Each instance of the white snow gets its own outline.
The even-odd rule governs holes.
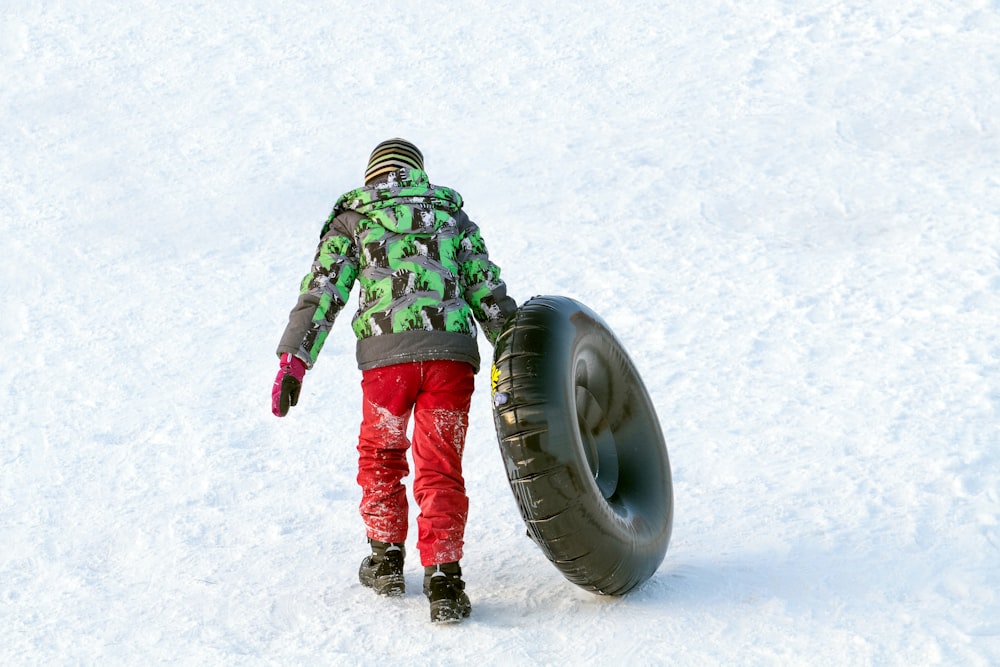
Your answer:
[[[249,2],[8,0],[0,11],[0,341],[0,663],[7,665],[498,664],[997,665],[1000,659],[1000,3],[991,0],[610,2]],[[472,508],[464,563],[474,615],[460,626],[431,627],[414,557],[403,600],[380,600],[356,581],[365,544],[354,480],[360,392],[348,316],[341,317],[290,416],[279,421],[268,411],[276,344],[335,196],[359,183],[371,147],[390,136],[405,136],[422,147],[432,180],[461,191],[516,299],[555,293],[577,298],[602,315],[629,349],[658,410],[673,465],[676,516],[667,558],[649,582],[622,598],[596,596],[568,583],[527,538],[506,480],[492,424],[487,373],[479,374],[465,463]]]

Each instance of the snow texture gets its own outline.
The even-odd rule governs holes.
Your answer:
[[[996,665],[1000,662],[1000,7],[996,0],[611,2],[433,1],[416,3],[9,0],[0,9],[0,335],[5,351],[0,373],[0,663],[7,665],[501,664]],[[676,511],[671,549],[654,577],[627,597],[601,597],[570,585],[527,538],[503,471],[492,425],[488,372],[478,375],[465,459],[471,506],[464,567],[474,614],[461,626],[431,627],[415,558],[407,565],[408,596],[384,601],[359,585],[356,570],[365,550],[355,478],[360,390],[348,317],[340,318],[291,415],[280,421],[268,411],[277,342],[334,198],[359,183],[372,146],[397,135],[421,147],[432,181],[459,189],[519,303],[538,293],[575,297],[602,315],[629,350],[655,404],[673,464]]]

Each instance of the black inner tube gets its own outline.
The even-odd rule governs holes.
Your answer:
[[[660,427],[647,392],[626,352],[605,323],[584,305],[565,297],[536,297],[523,305],[498,339],[494,359],[494,415],[501,452],[514,494],[530,535],[569,580],[589,590],[611,594],[625,593],[652,575],[664,557],[672,530],[673,502],[669,462]]]

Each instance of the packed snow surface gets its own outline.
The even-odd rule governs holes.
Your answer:
[[[1000,658],[1000,2],[983,0],[592,2],[127,2],[8,0],[0,11],[0,330],[0,663],[7,665],[502,664],[997,665]],[[472,508],[463,563],[474,615],[461,625],[431,626],[415,557],[408,565],[406,598],[380,600],[356,581],[365,546],[355,478],[360,389],[347,314],[339,320],[292,413],[280,421],[268,409],[277,342],[333,200],[360,182],[371,147],[396,135],[420,145],[432,181],[459,189],[518,302],[543,293],[574,297],[600,314],[627,348],[657,409],[673,467],[675,514],[671,547],[654,577],[622,598],[594,595],[567,582],[528,538],[507,482],[493,427],[487,372],[478,375],[465,465]]]

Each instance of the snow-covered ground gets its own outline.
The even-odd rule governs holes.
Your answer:
[[[0,406],[0,663],[7,665],[499,664],[996,665],[1000,658],[1000,3],[988,0],[611,2],[209,2],[9,0],[0,9]],[[461,191],[516,299],[555,293],[578,298],[602,315],[628,348],[657,407],[673,465],[676,513],[671,547],[655,576],[620,599],[592,595],[568,583],[525,536],[493,432],[487,373],[479,375],[465,464],[472,506],[464,568],[475,610],[467,623],[431,627],[415,558],[403,600],[379,600],[355,580],[365,546],[354,479],[360,392],[347,319],[340,320],[290,417],[279,421],[268,411],[276,344],[334,197],[358,183],[373,144],[398,134],[422,147],[431,179]]]

